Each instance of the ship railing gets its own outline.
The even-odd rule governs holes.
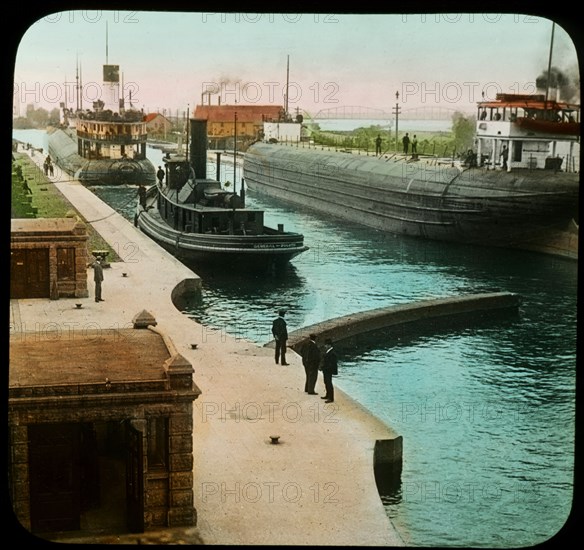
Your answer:
[[[84,139],[88,139],[92,141],[101,142],[110,142],[114,144],[122,144],[127,145],[141,143],[145,143],[147,139],[147,134],[142,134],[138,136],[114,134],[105,135],[101,134],[96,134],[78,130],[77,132],[77,136]]]

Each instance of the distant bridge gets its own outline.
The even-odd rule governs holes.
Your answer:
[[[322,120],[357,119],[364,120],[370,120],[391,121],[395,120],[394,107],[387,109],[372,108],[360,106],[341,106],[319,110],[314,115],[307,111],[303,111],[303,115],[309,120],[317,121]],[[406,108],[400,104],[400,111],[399,118],[405,120],[451,120],[454,113],[461,110],[436,106],[430,106]]]

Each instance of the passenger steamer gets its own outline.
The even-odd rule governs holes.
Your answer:
[[[534,250],[574,259],[578,258],[578,227],[580,106],[546,100],[544,95],[499,94],[495,100],[478,103],[476,134],[476,151],[470,151],[464,162],[444,161],[429,156],[396,154],[376,157],[293,146],[257,142],[248,149],[244,158],[244,176],[248,189],[385,231],[429,239]]]
[[[124,109],[124,98],[120,95],[119,76],[119,66],[105,64],[103,68],[103,98],[94,102],[92,109],[82,110],[80,96],[81,85],[78,88],[77,109],[72,109],[62,102],[62,118],[60,127],[48,129],[48,146],[53,162],[70,175],[84,184],[95,185],[145,184],[150,185],[155,183],[155,168],[146,156],[147,132],[144,114],[132,108]]]
[[[202,264],[220,264],[233,267],[281,270],[290,260],[308,249],[302,234],[284,231],[283,225],[273,228],[264,225],[264,210],[246,208],[243,184],[240,194],[223,189],[220,181],[206,178],[207,150],[207,125],[205,120],[190,119],[191,150],[184,156],[167,154],[165,160],[165,180],[143,191],[143,195],[137,206],[135,224],[146,234],[185,263]]]

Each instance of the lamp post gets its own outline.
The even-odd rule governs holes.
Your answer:
[[[395,135],[396,135],[395,139],[396,143],[396,154],[398,150],[398,125],[400,109],[398,102],[399,98],[399,91],[396,91],[396,103],[395,107],[393,111],[393,114],[395,114],[396,120],[396,126]]]

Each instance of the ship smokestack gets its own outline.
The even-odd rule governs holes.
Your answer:
[[[190,133],[191,137],[190,156],[189,161],[194,170],[196,179],[206,179],[207,151],[207,121],[204,119],[194,119],[190,119]]]

